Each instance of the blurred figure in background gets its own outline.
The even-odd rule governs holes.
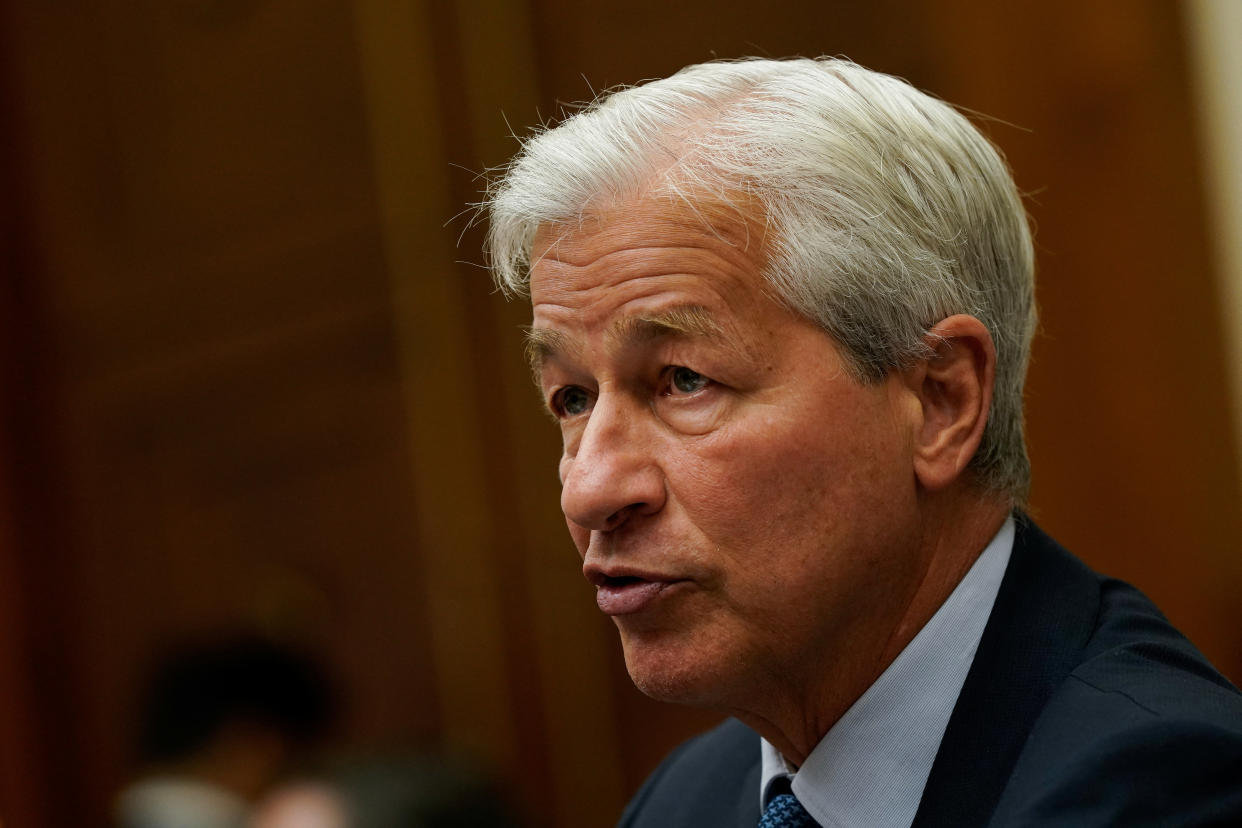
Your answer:
[[[157,661],[140,702],[138,728],[139,777],[117,796],[115,814],[118,828],[240,828],[246,824],[252,804],[267,791],[296,752],[310,747],[326,733],[334,717],[337,701],[325,668],[309,656],[255,636],[236,636],[175,648]]]
[[[257,808],[250,828],[471,828],[475,826],[514,828],[521,824],[508,800],[489,775],[469,764],[426,755],[396,755],[392,756],[342,760],[326,768],[295,777],[275,789]]]

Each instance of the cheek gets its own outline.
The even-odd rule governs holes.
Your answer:
[[[788,435],[758,435],[742,439],[716,440],[699,445],[691,461],[666,465],[671,487],[690,521],[706,536],[713,550],[732,559],[745,558],[752,564],[755,556],[785,545],[792,535],[815,530],[816,518],[831,460],[813,447],[801,441],[790,442]]]
[[[686,504],[703,521],[715,524],[724,536],[717,539],[728,544],[729,537],[744,541],[753,548],[808,540],[838,530],[842,524],[866,519],[858,512],[874,512],[905,487],[902,469],[899,443],[886,421],[828,411],[818,417],[756,417],[747,428],[735,431],[726,438],[700,444],[699,461],[681,473],[689,489],[701,493]]]

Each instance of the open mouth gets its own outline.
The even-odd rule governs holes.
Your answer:
[[[612,588],[614,589],[641,583],[646,583],[645,579],[634,576],[620,576],[618,577],[604,576],[600,585],[601,587]]]

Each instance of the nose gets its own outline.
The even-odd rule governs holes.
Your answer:
[[[645,409],[641,405],[627,406],[617,394],[604,394],[598,397],[583,431],[573,445],[567,445],[561,464],[562,493],[561,506],[571,524],[593,531],[613,531],[637,515],[656,513],[663,507],[666,495],[665,480],[657,458],[656,434],[644,416]]]

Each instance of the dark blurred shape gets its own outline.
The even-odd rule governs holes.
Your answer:
[[[117,799],[117,823],[124,828],[210,828],[245,825],[251,804],[265,793],[294,757],[325,735],[334,719],[337,706],[336,694],[326,669],[308,654],[260,637],[237,635],[174,647],[156,661],[140,701],[137,732],[137,748],[143,772]]]
[[[524,824],[493,776],[472,764],[425,754],[399,754],[339,760],[314,772],[297,777],[276,788],[256,811],[250,828],[472,828],[479,826],[514,828]]]
[[[335,705],[326,672],[311,657],[260,638],[239,637],[173,651],[158,665],[143,700],[139,734],[139,751],[142,761],[157,762],[175,761],[200,753],[227,727],[240,725],[255,726],[277,733],[293,746],[311,742],[322,734],[332,717]]]

